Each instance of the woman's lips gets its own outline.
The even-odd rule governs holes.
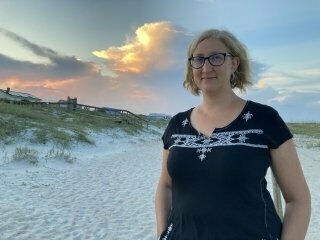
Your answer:
[[[213,76],[206,76],[201,78],[203,80],[215,79],[217,77]]]

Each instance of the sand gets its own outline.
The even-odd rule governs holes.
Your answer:
[[[92,134],[92,138],[96,140],[96,146],[78,145],[73,148],[72,154],[76,160],[71,164],[60,159],[41,160],[36,166],[25,162],[7,162],[9,157],[16,146],[23,146],[27,144],[22,142],[10,147],[2,147],[0,158],[0,239],[28,240],[47,239],[80,240],[85,239],[100,240],[98,239],[117,240],[135,239],[142,240],[155,240],[154,194],[160,171],[161,163],[162,147],[159,135],[144,133],[131,137],[123,133],[114,131],[103,134]],[[312,218],[307,237],[308,240],[320,239],[320,148],[305,148],[305,141],[311,141],[298,135],[297,140],[298,151],[312,195]],[[27,146],[36,149],[44,156],[49,147],[36,145]]]

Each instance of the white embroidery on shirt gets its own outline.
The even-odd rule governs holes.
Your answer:
[[[244,142],[248,139],[250,138],[248,138],[243,134],[241,134],[238,138],[239,142],[242,143],[246,143]]]
[[[210,152],[211,152],[211,148],[201,147],[203,148],[199,148],[198,147],[197,152],[202,154],[199,155],[199,158],[202,162],[206,157],[205,153]]]
[[[201,135],[174,134],[171,136],[174,140],[173,145],[169,148],[176,147],[180,147],[197,148],[196,152],[199,153],[198,158],[202,161],[206,158],[206,154],[211,151],[213,147],[224,146],[230,146],[241,145],[250,147],[263,148],[268,148],[268,146],[259,144],[251,143],[246,140],[250,139],[248,135],[253,134],[263,134],[263,130],[259,129],[250,129],[248,130],[234,131],[217,133],[213,133],[209,138],[205,136]]]
[[[185,127],[189,122],[187,118],[182,122],[183,127]]]
[[[171,223],[168,227],[165,235],[162,239],[161,237],[161,240],[168,240],[166,239],[170,236],[169,235],[173,228],[173,223]]]
[[[242,117],[245,121],[246,119],[246,122],[252,118],[253,116],[254,115],[249,112],[251,111],[248,111],[248,112],[242,115]]]

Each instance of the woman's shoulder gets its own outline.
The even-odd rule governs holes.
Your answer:
[[[265,136],[268,142],[267,146],[268,145],[271,149],[275,149],[281,145],[285,141],[289,139],[293,136],[288,127],[276,109],[268,105],[250,101],[250,105],[251,103],[252,116],[254,116],[255,121],[252,121],[255,127],[257,126],[262,129]]]
[[[271,106],[266,104],[265,104],[249,100],[248,100],[251,111],[255,111],[253,112],[268,114],[266,113],[273,114],[278,112]]]
[[[190,108],[190,109],[176,113],[170,120],[168,124],[168,128],[172,129],[176,129],[182,127],[180,126],[184,126],[189,123],[190,119],[190,115],[193,108]]]
[[[193,106],[192,108],[191,108],[187,110],[176,113],[172,118],[173,121],[178,121],[188,119],[189,121],[190,115],[191,113],[194,108]]]
[[[190,119],[190,115],[193,108],[188,109],[188,110],[176,113],[170,120],[167,126],[163,136],[163,140],[165,141],[170,138],[172,134],[179,133],[180,133],[182,128],[187,125],[189,124]]]
[[[283,120],[281,116],[277,110],[271,106],[269,105],[256,102],[252,101],[249,101],[249,108],[248,106],[251,115],[254,116],[254,117],[256,121],[254,122],[258,122],[266,124],[269,126],[274,124],[278,124],[279,122],[283,122]]]
[[[269,105],[254,101],[250,100],[248,100],[249,103],[251,107],[253,107],[259,110],[261,109],[262,110],[267,110],[272,109],[274,108]]]

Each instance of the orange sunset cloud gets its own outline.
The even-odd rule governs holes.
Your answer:
[[[28,93],[32,92],[33,95],[43,99],[49,98],[54,96],[59,97],[63,97],[63,98],[68,95],[67,90],[69,90],[72,85],[78,80],[74,79],[70,79],[58,81],[53,81],[49,79],[40,81],[34,81],[30,80],[26,81],[16,76],[17,77],[13,77],[5,79],[1,81],[0,88],[4,89],[9,88],[13,91],[24,92]],[[58,95],[56,94],[59,93]]]
[[[74,81],[74,80],[71,79],[58,81],[44,80],[40,82],[41,81],[30,81],[32,80],[26,81],[16,77],[2,80],[0,87],[4,88],[9,87],[17,90],[22,91],[31,87],[42,87],[52,89],[58,89],[62,88],[67,85],[72,85]]]
[[[130,93],[129,93],[128,97],[129,99],[138,100],[143,100],[147,99],[151,97],[150,95],[151,94],[143,91],[137,90],[136,90],[134,91]]]
[[[168,47],[174,33],[177,32],[168,22],[157,22],[153,23],[147,23],[140,27],[135,32],[135,36],[128,41],[125,45],[117,47],[110,47],[105,50],[99,50],[91,52],[98,57],[112,61],[111,70],[118,72],[125,72],[140,73],[145,71],[150,68],[159,69],[165,69],[170,67],[175,63],[168,58]]]

